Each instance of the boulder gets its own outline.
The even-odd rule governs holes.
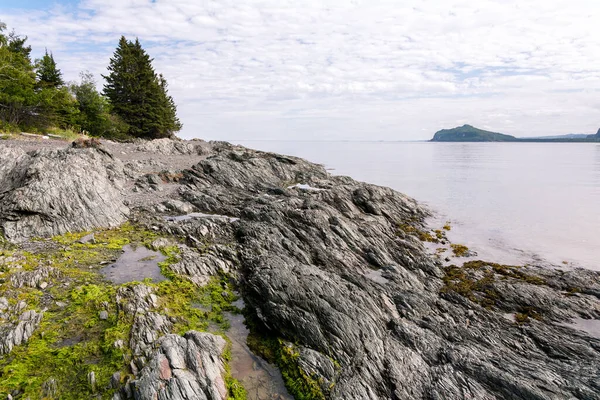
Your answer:
[[[16,148],[0,147],[0,157],[3,161],[0,167],[0,227],[6,238],[14,242],[18,242],[31,237],[46,237],[63,234],[72,231],[84,231],[99,227],[115,227],[126,221],[129,210],[123,203],[121,191],[124,177],[122,163],[103,151],[93,148],[70,148],[58,150],[41,149],[28,153]]]

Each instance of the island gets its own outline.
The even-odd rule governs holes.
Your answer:
[[[450,129],[443,129],[436,132],[430,141],[433,142],[564,142],[600,142],[600,128],[595,135],[589,135],[569,134],[560,136],[544,137],[518,138],[514,136],[480,129],[467,124]]]

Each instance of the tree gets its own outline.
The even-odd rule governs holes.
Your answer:
[[[142,47],[138,39],[133,42],[127,40],[123,35],[108,66],[109,76],[102,76],[107,80],[104,89],[104,93],[111,103],[114,113],[121,117],[129,126],[129,135],[150,139],[164,137],[170,137],[182,127],[176,114],[176,107],[172,97],[168,95],[166,81],[162,75],[157,75],[152,66],[152,60]]]
[[[61,76],[52,56],[47,54],[33,66],[30,56],[31,47],[26,44],[27,37],[20,37],[13,31],[7,35],[3,33],[6,28],[6,24],[0,23],[0,125],[5,129],[43,129],[53,125],[62,128],[71,126],[78,111],[75,103],[75,99],[63,85]]]
[[[64,85],[61,71],[57,67],[56,63],[51,52],[49,55],[47,49],[44,56],[39,60],[37,60],[36,67],[36,74],[38,83],[38,87],[43,88],[57,88]]]
[[[35,75],[33,66],[29,57],[32,48],[25,45],[26,39],[16,35],[14,31],[7,35],[3,33],[6,28],[6,24],[0,23],[0,122],[13,128],[23,124],[34,123],[36,115],[39,111],[39,103],[35,91]]]
[[[79,112],[77,123],[82,129],[92,136],[100,136],[118,140],[126,139],[127,132],[129,128],[118,116],[111,114],[111,106],[107,99],[96,90],[96,84],[92,74],[88,72],[82,72],[80,75],[82,81],[78,84],[71,84],[70,89],[77,101]]]

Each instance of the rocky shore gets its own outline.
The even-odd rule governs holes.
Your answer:
[[[568,324],[574,320],[600,320],[600,273],[585,270],[556,270],[535,266],[509,266],[470,257],[455,265],[444,265],[425,243],[432,241],[449,248],[443,229],[433,230],[425,224],[430,212],[412,199],[393,190],[330,174],[321,166],[293,157],[257,151],[221,142],[158,140],[134,144],[27,140],[0,140],[0,395],[2,399],[224,399],[263,398],[230,369],[232,360],[226,313],[242,312],[250,331],[249,348],[279,367],[289,393],[298,399],[600,399],[600,338]],[[116,263],[129,249],[125,246],[147,248],[162,276],[135,272],[126,283],[111,281],[104,269],[113,268],[126,277],[130,263]],[[268,398],[285,398],[286,393],[271,391]]]

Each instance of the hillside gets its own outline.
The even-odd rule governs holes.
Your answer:
[[[435,133],[431,141],[434,142],[565,142],[570,143],[593,142],[600,142],[600,128],[595,135],[584,135],[574,134],[555,136],[518,138],[513,136],[495,132],[488,131],[476,128],[466,124],[462,126],[450,129],[443,129]]]
[[[484,130],[476,128],[470,125],[465,124],[463,126],[450,129],[443,129],[435,133],[434,138],[430,141],[439,142],[500,142],[517,141],[518,139],[513,136]]]
[[[596,141],[600,141],[600,129],[598,129],[598,132],[594,135],[590,135],[586,138],[589,140]]]

